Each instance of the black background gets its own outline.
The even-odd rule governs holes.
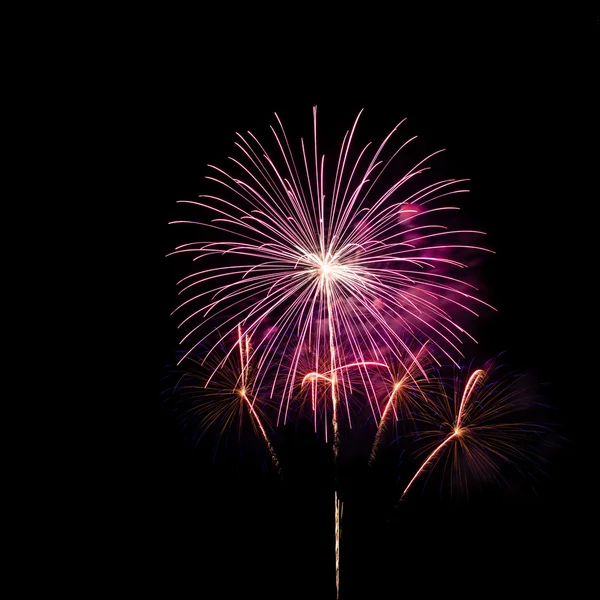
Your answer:
[[[293,141],[310,134],[312,105],[318,105],[322,140],[336,144],[362,107],[364,134],[378,141],[403,117],[428,151],[448,148],[441,165],[453,176],[470,178],[470,194],[460,203],[471,224],[488,232],[487,244],[498,253],[481,267],[486,294],[499,311],[476,323],[477,359],[506,351],[515,368],[533,374],[551,408],[558,444],[534,490],[525,485],[480,501],[447,501],[418,495],[394,513],[388,472],[381,481],[358,463],[347,470],[341,558],[342,598],[398,597],[411,593],[551,593],[558,587],[576,595],[585,570],[585,549],[591,518],[593,475],[584,459],[586,411],[594,400],[582,373],[591,368],[583,346],[594,321],[588,298],[595,274],[586,268],[590,244],[588,220],[597,201],[590,192],[592,121],[593,41],[599,31],[594,17],[582,15],[488,14],[453,20],[419,21],[418,32],[397,15],[374,15],[354,23],[333,19],[330,26],[307,8],[272,25],[266,16],[257,28],[242,16],[208,14],[192,22],[199,27],[159,28],[130,64],[131,79],[124,83],[127,110],[125,132],[135,158],[137,182],[125,210],[132,206],[138,234],[129,264],[131,299],[126,310],[134,323],[122,340],[130,346],[128,386],[113,396],[111,407],[123,426],[123,445],[118,447],[106,501],[110,509],[115,554],[127,557],[120,567],[135,591],[160,589],[167,597],[333,597],[333,508],[330,448],[315,440],[309,431],[281,431],[285,477],[280,481],[266,465],[265,455],[213,462],[209,443],[193,447],[180,429],[163,394],[165,369],[177,350],[177,320],[169,316],[177,302],[175,282],[186,271],[182,261],[164,256],[185,239],[167,222],[179,217],[176,200],[194,199],[205,190],[206,163],[224,165],[233,148],[234,132],[249,130],[264,141],[277,111]]]

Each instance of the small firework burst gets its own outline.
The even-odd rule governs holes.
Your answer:
[[[502,483],[507,471],[529,467],[542,458],[533,442],[538,441],[549,431],[548,427],[532,420],[531,412],[535,405],[532,394],[524,376],[513,373],[505,373],[503,367],[491,361],[482,369],[472,370],[464,380],[465,369],[450,382],[439,381],[438,392],[429,396],[430,402],[421,404],[419,414],[420,427],[419,440],[422,445],[420,466],[403,491],[402,498],[406,496],[410,489],[437,470],[444,487],[451,493],[467,492],[474,482],[483,483],[487,482]]]

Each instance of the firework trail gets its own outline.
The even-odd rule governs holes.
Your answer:
[[[341,524],[343,508],[342,502],[338,499],[337,490],[334,494],[335,506],[335,561],[336,589],[336,596],[339,600],[340,567],[340,552],[341,530]]]

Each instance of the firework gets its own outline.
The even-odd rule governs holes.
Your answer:
[[[538,458],[530,448],[528,442],[547,431],[547,427],[532,422],[526,415],[531,406],[530,393],[522,377],[511,374],[503,375],[499,367],[491,364],[484,369],[477,369],[471,372],[463,388],[459,378],[449,385],[439,385],[439,393],[430,395],[430,403],[421,405],[420,417],[424,426],[419,435],[426,448],[423,452],[426,456],[402,493],[403,499],[416,481],[440,463],[446,468],[451,490],[467,490],[467,481],[471,478],[481,481],[502,479],[502,466],[518,468],[521,463],[531,464],[532,460]]]
[[[249,416],[255,433],[264,439],[276,469],[280,473],[280,465],[264,423],[268,422],[267,405],[254,396],[253,391],[255,372],[248,358],[251,350],[251,343],[249,335],[244,335],[240,325],[238,329],[237,342],[238,356],[231,354],[224,363],[215,355],[206,364],[190,355],[186,356],[185,363],[187,367],[180,376],[173,390],[188,404],[187,414],[199,417],[199,428],[201,432],[216,428],[221,437],[237,424],[240,436],[245,413]],[[216,364],[220,365],[217,371],[213,370]]]
[[[414,420],[414,416],[420,412],[422,403],[428,403],[428,392],[431,385],[427,372],[428,365],[432,363],[433,357],[429,355],[426,341],[414,354],[414,359],[410,362],[392,361],[387,373],[388,377],[381,378],[385,390],[383,406],[379,408],[379,421],[369,461],[372,465],[390,422],[395,423],[401,421],[403,425]]]
[[[390,142],[402,123],[397,124],[376,149],[369,144],[356,151],[352,144],[361,112],[344,136],[331,173],[326,175],[325,156],[319,154],[315,106],[312,143],[300,142],[299,153],[295,155],[278,115],[276,128],[271,127],[276,153],[270,153],[252,133],[239,134],[231,172],[212,165],[209,180],[218,186],[219,193],[181,202],[213,216],[209,219],[174,221],[204,227],[205,239],[180,245],[172,254],[185,254],[206,264],[180,281],[182,300],[174,312],[183,315],[179,326],[185,332],[180,342],[188,347],[184,359],[201,347],[206,349],[200,362],[214,364],[205,384],[210,387],[236,351],[241,357],[234,388],[240,405],[250,413],[272,451],[257,410],[259,396],[278,402],[277,424],[285,423],[298,388],[309,388],[315,426],[317,430],[321,413],[326,437],[331,429],[334,460],[338,458],[340,420],[344,413],[350,426],[350,400],[358,382],[378,425],[373,457],[388,422],[422,389],[429,354],[438,352],[452,360],[461,355],[460,344],[471,336],[460,324],[460,315],[477,315],[475,307],[487,304],[477,297],[477,289],[457,273],[469,265],[463,253],[488,250],[469,241],[484,232],[454,229],[444,222],[459,208],[447,200],[464,191],[464,180],[444,179],[414,190],[412,181],[430,168],[426,165],[437,151],[404,169],[390,181],[386,175],[398,172],[398,155],[415,137],[390,150]],[[342,502],[335,492],[336,587],[339,595],[339,546]],[[383,370],[388,369],[393,385],[383,408],[376,389]],[[423,344],[415,349],[418,340],[427,340],[427,353]],[[251,364],[253,399],[249,394]],[[224,347],[224,356],[215,356]]]
[[[308,347],[315,361],[315,373],[325,361],[328,372],[337,374],[330,390],[334,449],[337,453],[340,392],[347,383],[348,371],[339,369],[346,364],[361,364],[365,380],[371,377],[368,363],[385,362],[388,356],[403,363],[405,369],[420,365],[406,340],[419,336],[430,340],[430,345],[449,357],[460,352],[458,344],[470,336],[453,317],[458,313],[475,313],[473,306],[482,303],[474,287],[451,272],[468,266],[458,255],[464,250],[486,250],[463,242],[464,236],[479,235],[483,232],[451,229],[435,219],[458,209],[444,200],[463,191],[464,180],[442,180],[403,195],[408,182],[428,169],[426,163],[436,152],[413,165],[390,185],[382,176],[413,137],[391,153],[387,146],[401,124],[397,125],[371,155],[369,145],[354,153],[352,142],[360,114],[342,141],[330,190],[325,187],[325,156],[319,156],[315,108],[313,112],[313,143],[310,149],[301,140],[299,157],[295,157],[277,114],[278,129],[272,128],[278,154],[272,156],[250,132],[236,143],[241,158],[232,158],[234,175],[211,165],[215,174],[207,177],[225,193],[201,196],[199,201],[181,201],[214,214],[210,221],[175,221],[202,225],[207,232],[217,232],[224,241],[194,241],[178,247],[173,254],[188,254],[195,260],[212,259],[212,264],[181,279],[181,295],[188,296],[173,312],[187,314],[179,325],[187,331],[180,342],[190,345],[189,354],[199,345],[208,344],[207,356],[234,335],[239,323],[254,342],[251,358],[256,367],[256,389],[267,388],[271,397],[277,381],[284,380],[277,423],[286,420],[302,355]],[[286,354],[293,355],[286,371],[278,369],[274,378],[265,375]],[[212,324],[219,321],[221,334],[215,336]],[[378,399],[371,395],[368,400],[374,405]],[[216,368],[228,360],[226,354]]]

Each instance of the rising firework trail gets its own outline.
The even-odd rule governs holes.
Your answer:
[[[343,509],[343,504],[338,498],[337,490],[334,494],[335,508],[335,565],[336,587],[336,597],[339,598],[340,580],[340,560],[339,562],[340,554],[341,530],[341,525]]]

